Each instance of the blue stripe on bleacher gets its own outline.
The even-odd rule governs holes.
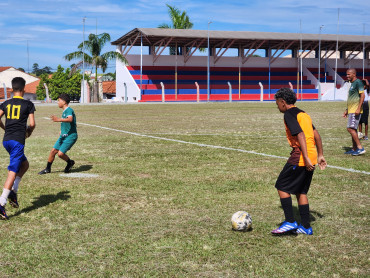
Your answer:
[[[175,80],[142,80],[142,84],[147,85],[145,84],[149,84],[160,85],[160,81],[164,83],[164,85],[175,84]],[[199,85],[203,85],[207,84],[207,80],[198,80],[194,79],[196,80],[178,80],[177,84],[179,85],[184,84],[193,84],[194,86],[194,82],[198,82]],[[261,81],[257,80],[249,80],[245,81],[241,81],[241,85],[258,85]],[[287,85],[288,81],[284,80],[271,80],[270,83],[272,85]],[[212,80],[210,83],[213,85],[227,85],[227,80]],[[239,84],[238,80],[234,80],[232,81],[228,81],[233,85],[237,85]],[[311,82],[308,80],[301,82],[305,85],[311,85]],[[267,80],[263,80],[262,83],[267,85],[268,81]],[[137,84],[141,84],[141,80],[135,80]],[[295,81],[291,81],[292,84],[297,84],[297,82]]]
[[[195,89],[178,89],[178,94],[184,95],[189,94],[195,94],[197,93]],[[260,94],[260,90],[258,89],[242,89],[240,94]],[[146,95],[160,95],[162,94],[162,90],[143,90],[143,94]],[[227,89],[211,89],[210,93],[213,94],[229,94],[229,90]],[[307,94],[318,93],[318,89],[304,89],[302,94]],[[165,92],[166,95],[174,95],[175,93],[175,89],[166,89]],[[200,89],[199,92],[202,96],[207,94],[207,89]],[[237,89],[233,89],[231,94],[239,94],[239,90]],[[275,94],[278,90],[279,89],[271,89],[271,94]],[[263,93],[269,95],[270,91],[267,89],[265,89]]]
[[[143,75],[169,75],[173,76],[175,73],[175,71],[167,70],[143,70]],[[225,71],[212,71],[211,70],[210,75],[219,76],[237,76],[240,74],[236,71],[237,72]],[[269,76],[268,72],[264,71],[254,71],[252,72],[243,72],[242,71],[241,76]],[[207,71],[178,71],[178,75],[199,75],[203,76],[207,75]],[[285,72],[271,72],[270,76],[296,76],[297,72],[295,71],[289,72],[283,71]],[[130,70],[131,75],[140,75],[140,70]]]

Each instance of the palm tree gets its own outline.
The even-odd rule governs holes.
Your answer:
[[[72,71],[74,71],[83,64],[83,60],[82,62],[83,56],[85,64],[95,67],[95,76],[93,98],[94,103],[99,100],[98,95],[97,72],[98,68],[102,68],[103,74],[107,68],[109,60],[117,59],[122,62],[127,64],[126,58],[121,54],[115,51],[111,51],[101,54],[102,50],[105,44],[111,40],[109,33],[103,33],[98,35],[92,34],[89,35],[87,40],[78,46],[78,51],[67,54],[64,58],[68,61],[75,59],[80,59],[80,61],[75,65]]]
[[[165,5],[169,8],[168,9],[169,16],[172,22],[172,26],[166,23],[164,23],[158,26],[158,28],[171,29],[192,29],[193,25],[193,24],[190,20],[188,15],[187,15],[186,11],[182,11],[182,12],[177,8],[173,6],[167,4]],[[170,55],[175,55],[175,49],[174,47],[170,47]],[[201,52],[206,51],[204,50],[206,49],[203,48],[199,49]]]
[[[177,29],[190,29],[194,26],[193,25],[192,21],[191,23],[189,17],[186,13],[186,11],[181,12],[178,8],[166,4],[170,18],[172,22],[172,26],[165,23],[158,26],[158,28]]]

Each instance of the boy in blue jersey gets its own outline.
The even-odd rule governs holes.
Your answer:
[[[0,199],[0,217],[3,219],[8,219],[5,208],[8,198],[10,203],[13,207],[18,208],[17,193],[19,184],[23,176],[29,168],[29,164],[24,153],[25,139],[31,135],[35,127],[35,121],[34,116],[35,106],[31,101],[23,99],[26,81],[22,77],[17,77],[12,80],[13,98],[3,102],[0,106],[0,127],[5,130],[3,141],[3,145],[10,155],[10,163],[8,167],[8,174]],[[1,119],[5,115],[5,127]],[[29,125],[27,128],[27,121],[29,118]]]
[[[59,118],[54,115],[51,116],[51,120],[54,122],[61,122],[61,130],[60,135],[49,155],[47,165],[45,169],[39,172],[40,175],[46,174],[51,172],[51,167],[54,160],[56,153],[62,159],[67,162],[67,164],[64,170],[65,173],[69,173],[75,162],[69,158],[66,154],[67,151],[70,150],[77,140],[78,136],[77,134],[76,117],[73,109],[69,106],[70,98],[68,94],[61,94],[58,99],[58,107],[63,109],[62,118]]]

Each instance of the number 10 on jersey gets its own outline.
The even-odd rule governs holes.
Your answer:
[[[20,115],[21,105],[14,105],[8,104],[7,107],[7,119],[19,119]]]

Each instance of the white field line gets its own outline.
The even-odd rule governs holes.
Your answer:
[[[235,151],[268,157],[284,159],[288,159],[288,157],[285,157],[273,155],[240,149],[220,146],[215,145],[203,144],[199,143],[180,140],[168,138],[149,135],[142,134],[134,132],[127,131],[110,128],[101,126],[84,123],[78,122],[79,125],[83,125],[88,126],[95,127],[107,130],[114,131],[127,134],[143,137],[162,140],[180,143],[194,145],[202,147],[207,147],[217,149],[219,149]],[[370,172],[363,171],[350,168],[346,168],[338,166],[331,165],[327,165],[328,168],[332,168],[349,172],[365,174],[370,175]],[[50,119],[45,117],[44,117],[44,119]]]

